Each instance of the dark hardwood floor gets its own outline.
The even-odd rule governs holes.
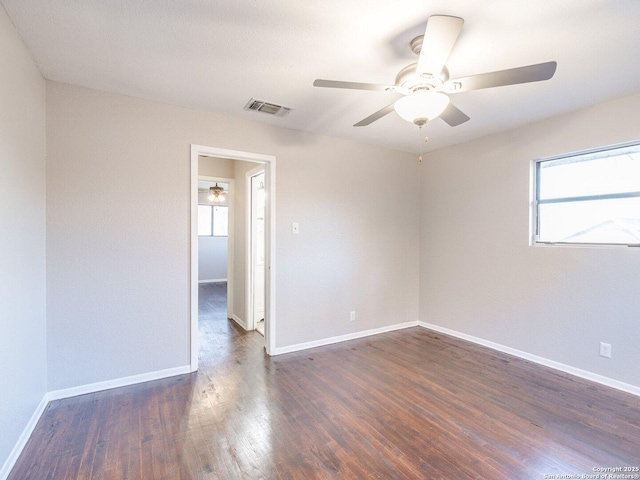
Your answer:
[[[464,479],[542,479],[560,475],[594,475],[596,467],[640,467],[640,398],[605,387],[418,327],[272,358],[265,356],[262,336],[255,332],[245,333],[225,317],[224,284],[201,287],[201,369],[197,373],[51,402],[12,472],[9,479]]]

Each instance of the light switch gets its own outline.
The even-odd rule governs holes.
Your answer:
[[[292,234],[296,235],[299,234],[299,223],[295,222],[293,223],[292,224],[292,229],[291,227]]]

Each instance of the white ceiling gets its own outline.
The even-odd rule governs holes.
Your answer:
[[[439,119],[429,122],[427,151],[458,143],[640,91],[640,29],[640,1],[636,0],[403,0],[326,0],[320,1],[266,0],[1,0],[46,79],[196,108],[294,129],[329,135],[416,153],[420,142],[418,128],[392,113],[367,127],[351,126],[396,99],[389,93],[318,88],[311,86],[315,78],[390,84],[399,70],[417,59],[407,45],[412,38],[423,33],[429,15],[444,14],[463,17],[466,23],[447,63],[452,78],[555,60],[559,63],[555,76],[550,81],[461,93],[451,97],[454,104],[472,118],[468,123],[452,128]],[[251,97],[292,107],[294,111],[282,118],[242,110]]]

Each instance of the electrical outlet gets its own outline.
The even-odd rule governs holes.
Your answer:
[[[611,358],[612,354],[612,349],[611,344],[600,342],[600,347],[599,352],[601,357]]]
[[[351,310],[349,319],[351,322],[355,321],[356,317],[356,312]]]

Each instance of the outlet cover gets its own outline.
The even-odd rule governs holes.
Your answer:
[[[356,312],[351,310],[349,319],[351,322],[355,321],[356,317]]]
[[[611,344],[600,342],[600,356],[608,358],[611,358],[612,354],[612,349]]]

